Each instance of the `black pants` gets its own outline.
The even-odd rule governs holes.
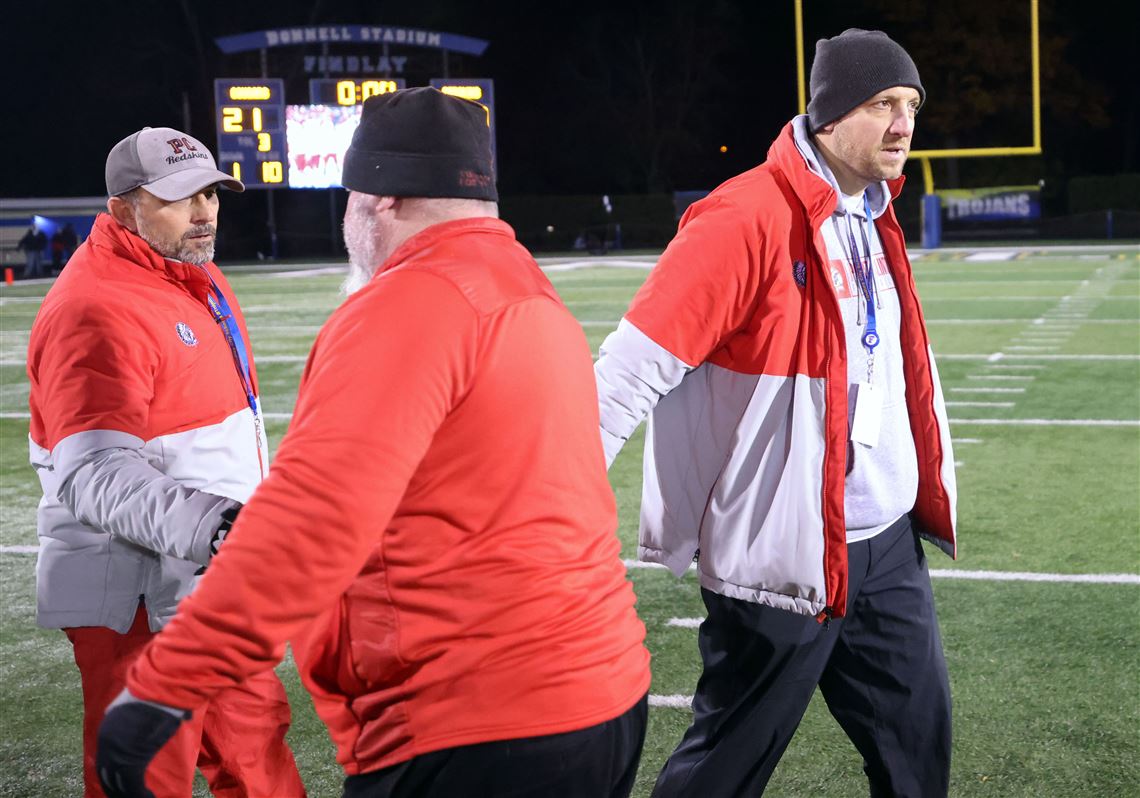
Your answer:
[[[951,711],[949,685],[924,552],[906,516],[876,537],[848,545],[849,589],[847,616],[822,624],[811,618],[701,590],[709,614],[698,632],[703,669],[693,701],[694,720],[659,775],[652,796],[732,796],[736,798],[761,795],[801,719],[818,684],[830,710],[862,756],[872,798],[944,798],[948,792],[951,745]]]
[[[424,754],[397,765],[346,779],[343,797],[353,798],[626,798],[632,789],[645,736],[647,717],[647,697],[643,697],[635,706],[613,720],[574,732],[462,746]]]

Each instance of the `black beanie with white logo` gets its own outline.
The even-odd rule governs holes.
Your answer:
[[[843,116],[884,89],[900,86],[912,87],[919,92],[921,105],[926,96],[915,63],[904,49],[883,32],[852,28],[835,37],[818,40],[810,77],[810,99],[807,109],[811,133]]]

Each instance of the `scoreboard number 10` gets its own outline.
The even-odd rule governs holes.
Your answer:
[[[217,111],[218,158],[220,167],[251,188],[268,188],[280,185],[286,182],[284,82],[280,79],[223,78],[215,80],[215,99]]]
[[[284,182],[284,167],[281,161],[273,160],[275,161],[260,161],[260,182],[268,184],[274,184]],[[234,161],[231,166],[231,173],[236,180],[243,180],[242,171],[242,166],[240,162]]]

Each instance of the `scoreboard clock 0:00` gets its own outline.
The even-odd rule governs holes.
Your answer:
[[[309,80],[310,102],[315,105],[350,106],[361,104],[370,97],[395,91],[406,88],[406,80],[402,78],[321,78]]]
[[[281,79],[221,78],[215,80],[215,98],[219,168],[243,182],[247,188],[275,188],[287,185],[284,86]]]

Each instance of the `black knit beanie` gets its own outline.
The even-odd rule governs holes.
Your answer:
[[[492,167],[491,142],[486,108],[475,102],[447,95],[434,88],[419,87],[373,96],[364,102],[360,123],[346,152],[341,183],[349,190],[380,196],[440,198],[467,198],[494,201],[498,199]]]
[[[898,86],[913,87],[920,93],[920,104],[926,100],[916,65],[906,51],[883,32],[851,28],[836,37],[818,40],[810,77],[810,101],[807,109],[812,134],[827,124],[843,116],[882,90]]]

